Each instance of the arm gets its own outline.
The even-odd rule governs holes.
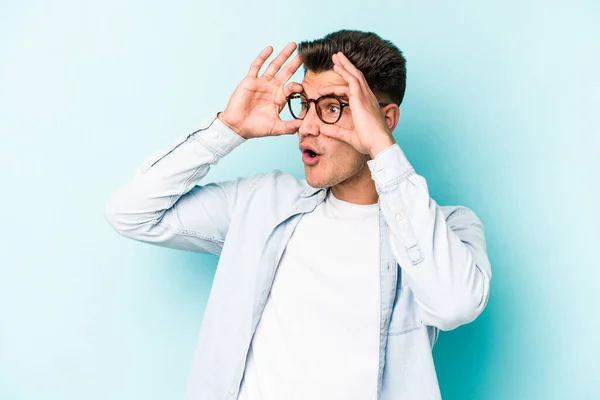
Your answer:
[[[171,147],[154,155],[136,172],[132,180],[114,193],[106,206],[105,215],[111,226],[122,235],[140,241],[179,249],[220,254],[236,205],[245,197],[260,177],[239,179],[235,181],[196,186],[206,175],[211,167],[245,140],[254,137],[294,134],[302,121],[281,121],[279,114],[291,92],[302,90],[302,86],[295,82],[286,83],[302,63],[297,55],[283,67],[297,46],[293,42],[288,44],[269,65],[262,76],[258,76],[259,71],[274,49],[270,45],[263,50],[252,64],[247,75],[238,86],[231,97],[226,108],[220,115],[205,122],[199,130],[182,137]]]
[[[398,145],[394,144],[377,154],[368,164],[378,192],[384,217],[390,229],[391,249],[397,260],[420,308],[423,322],[444,330],[450,330],[474,320],[484,309],[488,301],[491,269],[487,255],[483,224],[471,210],[462,206],[447,216],[430,196],[425,178],[417,174]]]
[[[371,155],[368,164],[380,199],[383,215],[390,229],[390,241],[391,249],[402,269],[403,276],[409,284],[420,307],[423,323],[445,330],[450,330],[475,319],[487,304],[491,271],[485,248],[483,225],[473,212],[466,208],[461,208],[446,217],[442,209],[430,197],[425,179],[416,173],[399,146],[395,142],[392,132],[397,125],[400,113],[398,105],[391,103],[381,106],[377,97],[369,87],[363,74],[340,52],[332,56],[335,70],[349,85],[327,88],[336,94],[349,96],[349,101],[352,111],[353,129],[331,125],[321,127],[321,133],[348,143],[361,153]]]
[[[201,125],[200,129],[179,139],[169,148],[155,154],[140,167],[130,181],[118,189],[110,198],[105,209],[105,216],[111,226],[123,236],[144,242],[172,248],[216,254],[219,255],[229,226],[233,207],[253,181],[247,179],[196,186],[207,174],[211,165],[215,165],[222,158],[245,140],[227,127],[217,118],[212,118]]]

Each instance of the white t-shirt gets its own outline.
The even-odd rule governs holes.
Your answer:
[[[379,225],[377,204],[359,205],[338,200],[329,189],[327,198],[312,212],[303,215],[283,254],[264,310],[251,344],[238,400],[351,399],[376,399],[379,358],[379,318],[380,298],[379,275]]]

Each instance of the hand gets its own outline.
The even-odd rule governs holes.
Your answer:
[[[319,90],[319,95],[332,94],[348,97],[354,128],[351,130],[335,124],[331,125],[322,124],[320,132],[327,136],[349,143],[360,153],[369,154],[373,158],[381,151],[395,143],[391,130],[381,109],[377,98],[368,85],[364,76],[342,53],[338,52],[332,56],[334,71],[338,74],[347,82],[349,86],[332,86]]]
[[[303,63],[297,54],[282,70],[281,68],[285,61],[289,58],[296,48],[296,44],[291,41],[270,64],[262,76],[258,77],[258,73],[264,63],[274,51],[270,45],[262,51],[251,66],[247,75],[236,88],[223,112],[218,114],[218,118],[225,124],[245,139],[254,137],[273,136],[297,133],[302,120],[282,121],[279,115],[286,103],[286,97],[293,92],[301,92],[304,88],[298,83],[292,82],[287,85],[284,85]]]

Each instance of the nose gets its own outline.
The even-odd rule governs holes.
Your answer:
[[[307,113],[303,119],[300,127],[298,131],[301,140],[305,136],[309,135],[318,136],[320,133],[320,129],[321,121],[318,116],[316,112],[316,106],[312,103],[309,108]]]

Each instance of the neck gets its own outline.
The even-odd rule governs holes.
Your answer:
[[[366,205],[373,204],[378,202],[378,195],[375,187],[375,183],[371,176],[369,168],[366,166],[356,175],[332,187],[333,194],[337,199],[351,203],[362,205]]]

